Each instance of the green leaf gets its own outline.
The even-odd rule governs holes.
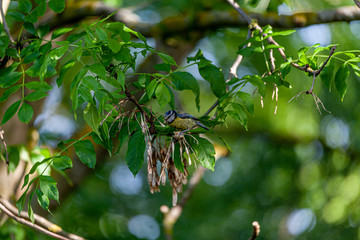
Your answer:
[[[32,92],[27,95],[26,95],[24,99],[27,101],[37,101],[41,99],[46,97],[47,96],[47,92],[39,91],[35,91],[37,92]]]
[[[124,89],[125,85],[125,76],[124,72],[119,69],[117,72],[117,80],[120,85],[121,85],[122,89]]]
[[[215,152],[214,145],[206,139],[197,136],[196,138],[198,141],[198,143],[194,142],[194,140],[192,140],[193,144],[191,144],[196,153],[196,155],[201,165],[213,171],[214,171],[215,161]]]
[[[220,98],[224,95],[226,94],[226,90],[225,79],[223,74],[221,70],[215,66],[211,64],[207,64],[207,65],[200,67],[199,65],[199,72],[202,77],[211,84],[210,85],[212,91],[215,95],[216,97]]]
[[[49,24],[44,24],[46,25],[42,25],[37,28],[37,32],[40,37],[43,38],[50,30]]]
[[[39,178],[40,184],[40,188],[44,195],[51,199],[55,200],[59,202],[59,195],[58,190],[56,186],[57,184],[55,180],[50,176],[42,175],[40,175]]]
[[[119,42],[116,40],[111,38],[109,39],[108,40],[108,47],[115,53],[119,52],[121,48],[121,46]]]
[[[30,12],[32,9],[32,4],[30,0],[21,0],[18,2],[19,10],[22,11],[24,13],[30,13]]]
[[[68,44],[66,44],[64,45],[51,50],[51,52],[49,54],[50,59],[56,61],[57,61],[65,54],[68,49]]]
[[[128,166],[130,170],[133,174],[135,176],[141,168],[142,165],[144,160],[144,153],[146,145],[145,142],[144,137],[141,131],[139,130],[138,130],[130,137],[128,145],[128,149],[126,155],[126,161]]]
[[[276,49],[283,48],[285,47],[273,44],[268,44],[270,45],[265,46],[265,50],[272,49]]]
[[[6,101],[9,97],[9,96],[17,91],[21,86],[21,84],[17,84],[19,85],[15,85],[5,90],[3,94],[0,98],[0,102]]]
[[[296,30],[285,30],[287,31],[283,31],[271,33],[267,35],[264,39],[264,40],[270,37],[270,36],[274,37],[275,36],[285,36],[290,35],[296,32]]]
[[[22,75],[22,73],[21,72],[17,72],[15,71],[18,65],[19,64],[12,64],[12,65],[6,68],[0,70],[0,87],[2,88],[6,88],[11,86],[17,82]]]
[[[18,100],[18,101],[12,104],[5,112],[2,120],[1,125],[5,124],[9,119],[11,119],[18,110],[20,105],[22,101],[23,100]]]
[[[40,189],[36,189],[37,199],[40,206],[44,209],[48,211],[49,211],[49,206],[50,202],[48,197],[44,195],[42,191]]]
[[[154,80],[150,81],[150,82],[146,87],[146,94],[148,95],[149,99],[152,98],[153,95],[155,91],[157,86],[158,86],[157,81],[155,78]]]
[[[163,82],[161,82],[157,87],[155,93],[155,95],[161,108],[163,109],[167,104],[171,102],[171,95],[168,88],[167,88]]]
[[[73,67],[75,65],[75,61],[76,60],[72,59],[71,60],[64,64],[61,69],[59,76],[56,80],[56,83],[59,88],[62,85],[64,77],[65,77],[65,75],[69,69]]]
[[[173,155],[174,157],[174,161],[173,159],[176,168],[182,172],[184,172],[184,164],[182,160],[181,162],[181,157],[182,157],[180,153],[180,147],[179,143],[176,143],[175,146]]]
[[[235,111],[228,111],[227,113],[233,118],[238,121],[239,121],[240,124],[245,127],[246,131],[247,129],[247,124],[248,118],[245,111],[244,107],[242,105],[232,102],[231,105],[234,110]]]
[[[62,35],[73,30],[73,27],[63,27],[65,28],[60,28],[54,31],[51,38],[52,40],[57,38]],[[53,0],[55,1],[57,0]]]
[[[172,56],[171,58],[171,56],[164,53],[157,52],[157,54],[163,61],[165,63],[172,65],[177,66],[176,62]]]
[[[23,25],[26,30],[30,33],[36,36],[37,33],[33,23],[26,22],[25,21]]]
[[[31,203],[32,199],[34,195],[35,191],[33,191],[30,195],[28,205],[28,216],[32,223],[34,223],[35,222],[34,217],[33,208],[32,210]]]
[[[103,65],[99,63],[95,63],[95,64],[88,66],[88,69],[92,72],[99,76],[101,78],[105,80],[107,78],[106,74],[107,72],[104,66],[105,65]]]
[[[246,80],[254,86],[257,87],[258,91],[259,91],[260,95],[264,97],[266,92],[265,90],[265,86],[263,81],[262,80],[260,76],[256,75],[247,75],[242,78]]]
[[[31,90],[37,91],[41,91],[45,92],[51,90],[52,88],[53,87],[45,82],[36,81],[33,81],[25,83],[25,87]]]
[[[240,91],[236,93],[236,96],[240,99],[242,104],[246,109],[249,113],[253,115],[254,113],[254,101],[251,95],[245,92],[240,92]]]
[[[282,63],[280,66],[280,70],[282,78],[285,79],[286,75],[291,71],[291,65],[289,60],[288,62]]]
[[[344,63],[338,70],[336,73],[335,78],[335,85],[338,92],[342,102],[343,100],[347,90],[347,85],[346,81],[350,73],[347,63]]]
[[[104,41],[108,39],[108,37],[106,33],[101,27],[97,26],[95,29],[96,34],[100,40]]]
[[[88,103],[88,104],[83,114],[84,119],[86,122],[92,129],[95,132],[100,136],[98,128],[101,120],[99,114],[98,110],[94,104]]]
[[[18,209],[18,214],[20,215],[21,212],[24,206],[26,198],[27,192],[26,190],[17,201],[16,204],[16,205]]]
[[[333,79],[334,74],[334,70],[335,66],[334,61],[333,61],[330,59],[326,66],[323,69],[320,74],[321,79],[326,88],[330,91],[329,92],[331,91],[331,87]]]
[[[32,119],[33,115],[33,110],[32,106],[25,102],[24,102],[20,108],[18,114],[19,119],[21,122],[28,123]]]
[[[81,162],[88,166],[90,168],[95,168],[96,160],[96,155],[93,144],[92,143],[90,140],[81,140],[83,141],[76,142],[74,145],[75,151]]]
[[[65,0],[50,0],[49,2],[49,6],[53,11],[57,13],[61,13],[65,8]]]
[[[186,72],[175,72],[171,74],[172,82],[178,90],[182,91],[183,90],[190,90],[194,93],[195,97],[195,101],[198,111],[200,108],[200,90],[199,85],[196,79],[190,73]]]
[[[263,52],[263,49],[260,47],[255,47],[252,46],[248,47],[242,48],[238,50],[237,54],[242,55],[245,57],[247,57],[251,56],[253,52]]]
[[[73,165],[72,166],[72,162],[71,158],[65,155],[60,155],[62,156],[54,157],[53,160],[53,167],[58,170],[61,171],[63,171],[67,169],[71,169]]]

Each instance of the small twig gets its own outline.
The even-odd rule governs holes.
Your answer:
[[[165,205],[161,206],[160,211],[164,214],[164,218],[163,221],[166,239],[169,240],[173,239],[173,228],[178,219],[181,215],[184,207],[186,203],[192,194],[196,186],[197,186],[201,179],[206,169],[205,167],[201,166],[200,166],[192,176],[189,182],[188,188],[187,189],[183,194],[182,198],[180,199],[179,204],[175,206],[170,209],[166,206]]]
[[[131,102],[135,104],[135,105],[145,117],[146,121],[150,124],[150,128],[149,129],[151,135],[155,134],[155,124],[153,118],[149,116],[149,115],[141,106],[136,99],[131,93],[129,89],[125,85],[125,93],[128,98]]]
[[[233,77],[237,77],[237,70],[243,59],[243,55],[239,54],[236,59],[232,65],[230,69],[228,78],[227,78],[226,82],[229,82]],[[219,100],[216,100],[214,104],[209,108],[203,116],[207,116],[210,112],[218,106],[219,102]],[[246,40],[248,40],[252,35],[253,31],[250,29],[248,31]],[[244,46],[243,45],[243,49],[250,46],[252,44],[250,43],[249,43]],[[227,90],[228,92],[228,89]]]
[[[320,68],[313,73],[316,76],[318,76],[326,65],[334,53],[337,47],[338,46],[334,46],[330,48],[332,49],[331,50],[328,57],[324,62]]]
[[[10,42],[14,42],[13,38],[12,37],[8,26],[5,19],[5,16],[3,8],[3,0],[0,0],[0,11],[1,17],[3,24],[4,29],[6,32],[9,38]]]
[[[21,221],[27,221],[27,222],[32,225],[30,227],[41,232],[39,228],[39,230],[32,226],[36,226],[52,233],[60,236],[65,238],[57,238],[59,239],[81,240],[85,240],[84,238],[74,234],[63,231],[61,227],[51,222],[43,217],[36,214],[34,214],[34,219],[36,224],[33,223],[28,220],[28,214],[26,211],[22,211],[18,217],[18,209],[12,205],[9,201],[3,198],[0,198],[0,209],[3,210],[4,208],[6,215],[7,215],[12,218],[19,222],[22,223]],[[13,216],[14,216],[18,218],[18,220],[12,217]],[[52,235],[50,235],[44,232],[42,232],[50,236]],[[13,214],[11,215],[7,214],[9,213]],[[56,238],[58,237],[53,236],[51,236]],[[24,224],[28,226],[30,225]]]
[[[315,82],[316,75],[314,72],[313,76],[313,80],[312,85],[309,90],[307,94],[311,94],[313,90]]]
[[[206,111],[206,114],[205,112],[203,116],[207,116],[212,110],[216,108],[219,103],[219,100],[215,100],[217,101]]]
[[[250,236],[249,240],[254,240],[259,236],[260,232],[260,225],[257,221],[253,221],[255,222],[252,222],[253,230],[251,237]]]
[[[4,131],[1,127],[0,125],[0,140],[1,140],[5,150],[6,164],[9,165],[9,160],[7,146],[4,135]]]
[[[238,4],[238,3],[233,0],[227,0],[228,3],[232,6],[233,6],[234,9],[245,19],[249,26],[250,25],[252,24],[252,20],[242,9]]]
[[[354,2],[360,9],[360,1],[358,0],[354,0]]]
[[[10,217],[16,221],[20,223],[36,230],[47,235],[57,239],[66,240],[71,240],[70,238],[64,237],[50,231],[44,228],[40,227],[40,226],[29,221],[23,218],[19,217],[8,209],[1,203],[0,204],[0,210]]]

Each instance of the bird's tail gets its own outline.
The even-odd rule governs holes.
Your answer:
[[[200,122],[196,122],[197,125],[207,130],[211,130],[210,129],[201,123]]]

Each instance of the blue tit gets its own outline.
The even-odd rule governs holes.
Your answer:
[[[201,127],[207,130],[209,130],[209,128],[208,128],[198,121],[201,121],[197,118],[187,113],[182,114],[178,114],[175,110],[170,110],[164,114],[164,119],[166,124],[172,127],[181,130],[185,130],[182,132],[188,131],[197,127]]]

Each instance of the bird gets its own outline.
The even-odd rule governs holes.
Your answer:
[[[199,119],[187,113],[181,113],[183,114],[178,113],[174,110],[170,110],[165,113],[164,116],[165,123],[171,127],[175,128],[179,130],[184,130],[181,132],[185,132],[198,127],[201,127],[207,130],[211,130],[210,129],[201,123]]]

